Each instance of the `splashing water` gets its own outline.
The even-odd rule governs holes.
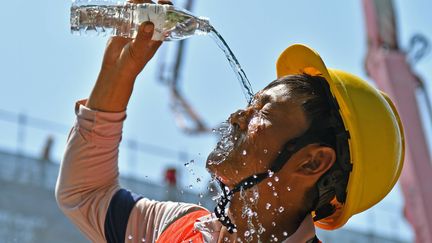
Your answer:
[[[221,138],[220,139],[212,153],[215,155],[209,162],[209,164],[213,164],[217,165],[221,163],[226,160],[227,157],[233,149],[234,148],[235,140],[236,140],[234,134],[234,126],[228,122],[223,122],[218,129],[214,129],[214,132],[219,134]]]
[[[188,167],[194,164],[194,160],[192,160],[183,164],[185,165],[183,166]]]
[[[258,220],[258,213],[256,212],[259,196],[258,187],[254,185],[250,190],[246,191],[242,189],[240,191],[240,199],[243,203],[242,209],[242,213],[241,217],[247,220],[247,230],[244,235],[246,242],[250,242],[254,240],[254,234],[259,240],[259,235],[263,233],[265,230],[262,225]],[[258,228],[254,225],[254,221],[258,224]]]
[[[271,206],[271,204],[270,203],[266,203],[266,209],[269,210]]]
[[[242,90],[247,101],[250,104],[254,95],[251,84],[250,83],[247,77],[238,60],[226,42],[220,34],[212,27],[210,27],[210,36],[217,44],[220,48],[225,54],[229,62],[231,67],[236,75],[242,88]]]
[[[273,171],[269,170],[268,171],[268,175],[270,178],[273,177],[274,173]]]

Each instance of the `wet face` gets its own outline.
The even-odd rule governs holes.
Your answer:
[[[209,154],[207,161],[207,166],[208,170],[230,188],[249,176],[267,171],[285,143],[289,140],[299,136],[307,130],[308,124],[306,117],[300,105],[291,98],[289,90],[283,83],[270,88],[262,90],[256,94],[251,105],[245,109],[234,112],[228,119],[228,123],[221,140],[216,147],[214,151]]]

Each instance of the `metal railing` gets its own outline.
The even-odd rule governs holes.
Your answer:
[[[16,142],[15,150],[18,154],[25,153],[26,149],[26,143],[29,139],[29,129],[34,129],[45,132],[47,138],[49,135],[60,136],[66,138],[70,130],[71,126],[48,120],[29,116],[24,113],[17,113],[0,109],[0,122],[5,122],[16,126],[15,138]],[[134,150],[169,159],[178,158],[184,159],[188,157],[188,153],[157,145],[145,143],[136,140],[125,138],[124,143],[127,149]],[[5,139],[10,141],[11,140],[0,135],[0,139]],[[4,126],[0,126],[0,134],[3,133],[2,128]],[[42,145],[44,141],[40,141]]]

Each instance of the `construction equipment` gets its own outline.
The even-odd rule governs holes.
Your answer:
[[[365,63],[367,72],[381,89],[385,91],[394,101],[400,113],[405,130],[406,140],[406,158],[400,181],[405,200],[405,215],[415,231],[416,242],[432,242],[432,187],[432,167],[423,125],[429,124],[422,124],[422,113],[427,111],[420,111],[416,94],[420,91],[427,95],[424,84],[418,76],[413,72],[406,53],[401,49],[398,43],[394,8],[392,0],[363,0],[366,21],[368,41],[368,50]],[[426,38],[414,37],[412,46],[421,44],[420,49],[410,56],[413,64],[427,53],[428,47]],[[430,100],[428,106],[430,115]]]

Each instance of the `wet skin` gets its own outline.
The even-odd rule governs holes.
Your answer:
[[[290,96],[289,91],[285,85],[281,84],[261,91],[256,94],[251,105],[243,110],[239,110],[231,114],[228,120],[235,128],[232,136],[237,138],[232,150],[224,161],[218,164],[210,162],[214,160],[219,160],[219,155],[220,151],[216,150],[209,154],[207,161],[207,169],[230,188],[245,178],[252,175],[267,171],[273,161],[277,156],[282,147],[287,141],[300,135],[305,132],[309,125],[305,115],[300,105],[293,101]]]

